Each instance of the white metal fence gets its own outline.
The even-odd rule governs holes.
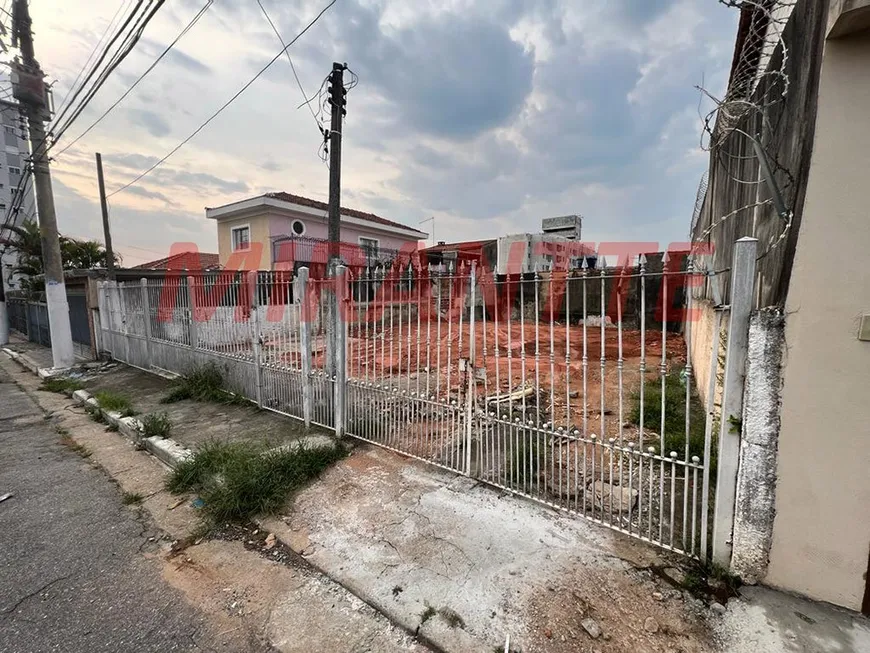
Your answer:
[[[687,321],[692,319],[692,296],[685,289],[698,278],[692,267],[648,269],[643,262],[637,268],[610,270],[595,269],[497,277],[468,264],[447,275],[408,265],[352,272],[341,266],[335,280],[312,280],[304,268],[295,276],[277,272],[182,277],[103,285],[101,292],[102,341],[115,358],[145,369],[158,368],[180,373],[205,362],[220,365],[231,388],[263,407],[415,457],[689,556],[706,557],[720,423],[715,411],[705,412],[694,388]],[[719,392],[714,374],[709,399]],[[337,308],[329,309],[333,293]]]

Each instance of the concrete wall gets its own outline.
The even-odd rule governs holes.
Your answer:
[[[232,253],[232,245],[231,230],[235,227],[250,225],[250,237],[252,243],[263,243],[263,250],[259,262],[252,261],[246,264],[246,269],[270,269],[272,264],[270,241],[270,223],[267,214],[250,217],[224,221],[219,221],[217,225],[220,262],[224,267]]]
[[[868,31],[825,43],[812,164],[786,308],[787,359],[784,368],[776,514],[767,583],[856,610],[861,608],[870,544],[870,345],[856,339],[859,315],[870,311],[870,268],[867,264],[870,236],[868,175],[870,160],[870,35]]]
[[[720,341],[717,359],[711,367],[711,351],[716,340],[720,335],[716,333],[715,325],[716,321],[716,312],[712,301],[695,299],[693,305],[694,317],[689,326],[691,330],[691,358],[694,378],[697,392],[705,408],[708,412],[711,408],[708,401],[710,374],[724,374],[724,363],[725,351],[724,344]],[[728,313],[724,312],[721,317],[719,333],[728,325]],[[713,400],[714,404],[721,399],[721,383],[717,383],[717,389]]]
[[[789,79],[788,93],[782,100],[767,108],[764,117],[770,129],[762,125],[762,112],[749,112],[737,126],[747,134],[764,133],[769,155],[792,174],[791,181],[781,170],[774,175],[785,195],[785,203],[794,209],[793,226],[787,238],[759,261],[759,307],[783,304],[786,296],[792,261],[803,212],[806,181],[811,164],[818,78],[827,17],[827,0],[798,1],[782,34],[789,50],[785,69]],[[713,250],[710,263],[711,269],[720,270],[730,267],[735,242],[744,235],[759,238],[761,251],[782,232],[783,225],[771,204],[753,210],[754,205],[769,198],[767,186],[750,183],[738,183],[733,180],[757,180],[760,174],[751,141],[735,130],[711,151],[708,188],[699,218],[692,233],[692,241],[709,242]],[[755,90],[756,97],[768,94],[781,95],[778,78],[768,75]],[[718,275],[722,297],[727,298],[730,287],[730,274]],[[782,51],[777,49],[769,63],[773,70],[781,65]],[[709,283],[707,298],[714,299]]]
[[[763,579],[767,570],[774,521],[777,462],[777,449],[780,430],[781,368],[784,341],[782,312],[771,307],[753,314],[750,321],[743,410],[741,428],[740,460],[736,495],[731,570],[747,583],[753,584]]]

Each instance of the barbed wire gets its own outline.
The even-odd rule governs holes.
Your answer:
[[[751,212],[755,221],[758,215],[770,220],[771,207],[780,226],[767,238],[757,260],[765,258],[787,238],[792,226],[796,184],[793,172],[779,157],[779,128],[785,112],[779,109],[788,95],[790,82],[787,70],[790,52],[782,34],[798,0],[719,0],[720,4],[740,10],[738,41],[727,89],[721,98],[702,86],[697,87],[702,95],[714,104],[712,110],[702,117],[701,148],[710,152],[709,184],[715,187],[713,175],[722,176],[721,181],[745,188],[732,194],[741,205],[719,208],[707,195],[708,178],[703,178],[700,184],[692,224],[691,239],[696,242],[715,241],[715,233],[747,212]],[[709,263],[698,261],[695,267],[707,270],[706,275],[715,276],[731,269],[711,270]],[[701,255],[712,260],[713,253]],[[715,210],[728,211],[717,216]]]

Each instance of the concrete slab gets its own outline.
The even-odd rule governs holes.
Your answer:
[[[663,563],[649,549],[599,527],[510,496],[506,496],[462,478],[373,447],[363,446],[323,475],[317,483],[300,493],[287,509],[288,519],[263,522],[266,527],[316,566],[412,632],[419,628],[420,635],[447,651],[491,651],[503,646],[508,633],[515,649],[558,653],[599,649],[604,652],[681,650],[687,653],[710,652],[704,621],[707,612],[675,590],[662,588],[644,568],[653,562]],[[582,627],[583,619],[593,619],[603,632],[596,641]],[[654,633],[644,626],[651,617],[659,625]],[[634,565],[620,556],[638,559]],[[651,598],[661,592],[664,601]]]
[[[714,626],[719,649],[731,653],[861,653],[870,651],[870,620],[855,613],[761,587],[745,587],[739,598],[729,601],[726,614]]]

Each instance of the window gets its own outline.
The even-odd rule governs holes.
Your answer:
[[[0,211],[5,211],[6,209],[6,204],[4,203],[0,203]]]
[[[4,127],[7,134],[15,135],[16,133],[14,126],[5,125]]]
[[[379,250],[379,241],[375,239],[360,237],[359,240],[359,245],[367,259],[370,261],[377,259]]]
[[[246,226],[238,227],[231,229],[232,243],[232,251],[246,250],[250,248],[250,227],[246,225]]]
[[[303,222],[299,220],[294,220],[291,226],[293,233],[300,236],[305,233],[305,226]]]
[[[9,166],[9,174],[12,175],[20,175],[21,171],[20,167]]]

